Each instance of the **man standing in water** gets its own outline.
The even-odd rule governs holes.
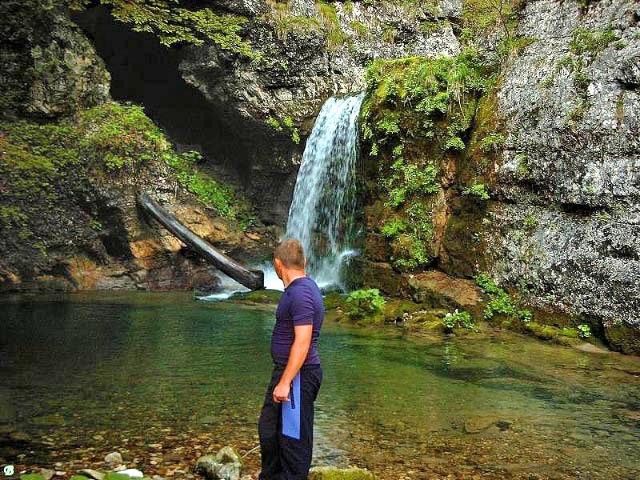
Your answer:
[[[259,432],[262,461],[260,480],[306,480],[311,465],[313,440],[314,403],[322,381],[322,373],[317,343],[324,317],[324,307],[322,295],[316,283],[305,272],[306,262],[302,245],[298,240],[288,239],[281,242],[274,251],[274,269],[286,287],[276,310],[276,320],[271,339],[271,354],[274,364],[271,381],[267,389],[259,421]]]

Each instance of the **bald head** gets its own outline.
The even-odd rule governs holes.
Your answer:
[[[300,241],[296,239],[285,239],[277,245],[274,251],[274,259],[278,259],[286,269],[304,270],[305,264],[304,250]]]

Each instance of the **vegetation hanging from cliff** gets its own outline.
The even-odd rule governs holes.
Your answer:
[[[376,191],[383,203],[379,232],[390,240],[394,266],[401,270],[411,270],[429,265],[434,256],[432,241],[434,230],[431,218],[434,196],[440,189],[439,177],[442,159],[465,149],[465,140],[475,114],[477,99],[491,86],[492,76],[475,49],[469,48],[454,57],[439,57],[435,58],[413,57],[391,60],[376,60],[369,67],[367,73],[367,95],[361,114],[363,138],[378,166]],[[472,192],[481,194],[476,187]]]
[[[144,182],[144,171],[147,167],[169,165],[178,183],[191,192],[205,205],[215,210],[220,216],[238,220],[245,226],[251,221],[252,215],[248,206],[231,188],[220,183],[197,168],[198,154],[176,152],[158,126],[147,117],[141,107],[110,102],[97,107],[82,111],[74,118],[67,118],[56,123],[38,124],[26,121],[0,123],[0,199],[3,206],[0,212],[0,222],[6,228],[16,229],[22,239],[31,237],[30,226],[43,208],[59,208],[68,192],[58,186],[71,182],[83,182],[91,178],[128,179],[127,182]]]
[[[210,8],[206,7],[196,9],[186,8],[188,2],[180,0],[100,0],[101,4],[109,7],[113,17],[122,22],[130,25],[134,31],[151,33],[157,36],[162,45],[170,46],[178,43],[188,43],[196,45],[200,45],[207,41],[211,41],[223,49],[252,58],[257,56],[248,43],[242,39],[241,34],[248,20],[244,16],[217,13]],[[77,10],[85,8],[94,2],[90,0],[70,0],[70,7]]]

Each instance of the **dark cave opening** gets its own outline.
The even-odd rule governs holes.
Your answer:
[[[241,116],[237,111],[221,102],[215,103],[181,77],[179,65],[183,53],[179,47],[168,48],[160,44],[154,34],[133,32],[130,26],[114,20],[106,8],[100,6],[73,14],[72,18],[91,40],[111,75],[111,95],[114,100],[143,105],[146,113],[166,132],[179,151],[199,150],[207,160],[201,165],[220,180],[240,187],[253,200],[261,219],[267,223],[285,224],[296,172],[272,170],[267,164],[277,149],[282,156],[283,147],[267,128]],[[265,202],[265,192],[272,198],[273,202]]]

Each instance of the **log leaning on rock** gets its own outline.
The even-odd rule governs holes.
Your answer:
[[[176,237],[192,248],[225,274],[252,290],[264,289],[264,273],[260,270],[249,269],[219,251],[180,222],[177,218],[167,211],[146,193],[140,193],[137,198],[140,206],[144,211],[150,215]]]

